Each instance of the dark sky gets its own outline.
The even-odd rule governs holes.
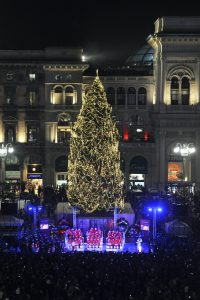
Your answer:
[[[158,6],[155,1],[150,1],[146,3],[141,0],[124,0],[80,1],[71,0],[71,1],[47,0],[34,1],[30,0],[24,1],[9,0],[5,1],[1,0],[0,5],[0,49],[42,49],[48,46],[70,47],[79,46],[83,48],[86,56],[100,64],[103,62],[113,63],[125,61],[128,56],[133,53],[145,44],[146,37],[153,32],[155,19],[164,15],[173,16],[190,16],[198,15],[197,5],[183,5],[183,3],[177,1],[165,1]]]

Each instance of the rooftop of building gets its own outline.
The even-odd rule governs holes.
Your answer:
[[[43,50],[5,50],[0,49],[0,61],[7,62],[61,62],[78,63],[82,63],[82,59],[83,49],[81,48],[76,48],[54,47],[48,47]]]
[[[194,33],[195,34],[200,34],[200,16],[164,16],[157,19],[154,24],[155,24],[155,34],[169,33],[190,34]]]
[[[125,65],[130,67],[137,66],[147,66],[151,67],[153,64],[153,55],[154,51],[152,47],[149,45],[147,44],[142,47],[135,53],[129,56],[125,63]]]

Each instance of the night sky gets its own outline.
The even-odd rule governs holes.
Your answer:
[[[132,0],[119,1],[77,1],[73,0],[69,1],[49,1],[43,0],[37,1],[27,0],[26,2],[13,0],[0,1],[0,49],[42,49],[49,46],[57,47],[82,47],[86,56],[92,61],[99,63],[123,63],[129,55],[141,48],[144,44],[148,35],[154,32],[154,23],[157,18],[165,15],[172,16],[193,16],[198,15],[198,11],[194,5],[183,5],[176,1],[165,1],[158,6],[154,1],[150,1],[146,4],[140,0],[136,1]]]

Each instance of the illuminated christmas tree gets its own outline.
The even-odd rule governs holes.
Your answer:
[[[85,212],[92,212],[96,210],[107,210],[115,207],[123,207],[124,203],[123,196],[123,188],[124,178],[120,168],[119,138],[118,131],[111,115],[112,108],[108,103],[102,83],[97,75],[91,87],[84,98],[82,107],[72,130],[70,144],[70,149],[68,175],[68,197],[71,204],[81,207]]]

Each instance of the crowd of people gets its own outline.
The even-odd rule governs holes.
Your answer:
[[[42,253],[1,253],[0,258],[0,299],[9,300],[25,299],[63,300],[61,299],[86,300],[96,300],[100,299],[117,300],[125,299],[130,300],[183,300],[187,299],[196,300],[200,299],[200,291],[199,287],[200,271],[199,261],[200,257],[200,245],[196,243],[189,244],[185,241],[174,240],[170,239],[165,247],[158,245],[154,252],[148,254],[128,253],[72,252],[68,252],[64,254],[57,252],[46,254]]]
[[[187,193],[184,197],[184,203],[188,208],[188,220],[195,234],[185,238],[180,238],[158,233],[156,243],[149,249],[149,253],[110,252],[90,251],[78,252],[75,248],[70,252],[65,250],[65,235],[56,231],[26,230],[22,238],[9,243],[0,239],[0,300],[30,300],[34,299],[55,300],[69,299],[78,300],[95,300],[101,299],[116,300],[120,299],[135,300],[184,300],[188,299],[195,300],[200,299],[199,281],[200,277],[200,242],[198,232],[200,232],[200,196],[198,192],[194,195]],[[88,233],[86,240],[89,244],[99,247],[102,237],[101,232],[93,227]],[[132,203],[137,219],[142,216],[144,206],[149,200],[147,195],[145,199],[134,197]],[[110,232],[106,241],[112,244],[121,243],[122,233]],[[81,232],[69,229],[68,241],[73,236],[80,242],[82,238]],[[172,203],[171,199],[166,198],[168,202]],[[179,197],[181,195],[175,195],[174,199]],[[166,214],[165,218],[170,217]]]

